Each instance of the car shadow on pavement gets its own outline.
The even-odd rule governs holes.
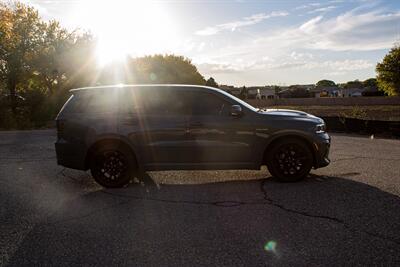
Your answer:
[[[296,183],[280,183],[270,178],[258,180],[235,181],[189,185],[158,185],[146,174],[141,185],[132,185],[122,189],[103,189],[84,195],[66,203],[40,225],[36,226],[24,240],[10,262],[12,266],[30,265],[33,261],[45,265],[68,265],[72,263],[111,265],[163,266],[180,265],[190,266],[205,265],[234,266],[238,265],[259,266],[267,264],[278,265],[301,265],[312,264],[321,265],[328,262],[334,265],[368,264],[391,265],[400,260],[400,198],[369,185],[345,178],[312,175],[303,181]]]

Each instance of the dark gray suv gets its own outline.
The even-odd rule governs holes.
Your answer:
[[[126,184],[139,172],[156,170],[260,169],[261,165],[266,165],[273,176],[282,181],[288,182],[297,181],[307,176],[311,168],[325,167],[330,163],[328,156],[330,144],[330,137],[325,131],[325,125],[322,119],[300,111],[284,110],[265,110],[257,109],[243,101],[221,90],[203,86],[181,85],[135,85],[133,86],[114,86],[85,88],[71,90],[72,95],[56,117],[58,136],[55,144],[58,164],[70,168],[84,170],[90,169],[95,180],[104,187],[120,187]]]

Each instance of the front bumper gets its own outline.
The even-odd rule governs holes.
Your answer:
[[[321,133],[323,134],[318,134],[318,136],[314,142],[313,142],[315,153],[315,158],[314,167],[315,169],[319,168],[324,167],[330,164],[329,154],[330,150],[331,140],[330,136],[326,133]]]

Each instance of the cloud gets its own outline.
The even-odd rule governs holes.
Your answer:
[[[241,70],[236,68],[230,64],[226,64],[220,63],[222,64],[214,63],[203,63],[199,64],[196,64],[197,67],[200,72],[207,75],[211,74],[222,73],[237,73],[243,71]]]
[[[301,25],[299,29],[307,33],[313,31],[316,27],[318,22],[322,20],[323,18],[323,16],[318,16],[314,18],[313,18]]]
[[[322,15],[312,17],[298,24],[274,30],[268,30],[253,38],[242,38],[225,46],[217,46],[210,50],[204,50],[202,54],[193,56],[194,63],[198,64],[197,57],[202,56],[202,65],[199,69],[203,73],[210,75],[218,74],[225,78],[224,74],[234,74],[228,77],[247,77],[251,79],[260,75],[269,79],[305,80],[314,75],[330,74],[328,76],[353,77],[357,75],[373,75],[374,69],[377,59],[363,58],[366,50],[371,55],[376,50],[387,49],[392,47],[398,37],[398,26],[400,22],[400,11],[387,11],[374,7],[374,10],[366,8],[357,8],[334,17]],[[297,76],[284,78],[283,73],[300,74]],[[346,57],[339,60],[335,58],[338,54]],[[356,52],[344,55],[343,52]]]
[[[299,36],[299,42],[308,43],[308,47],[316,49],[323,49],[336,51],[351,50],[366,51],[370,50],[385,49],[391,47],[395,41],[400,21],[400,12],[390,13],[381,13],[377,11],[358,14],[352,12],[348,12],[335,18],[324,20],[322,16],[318,16],[306,22],[299,27],[299,32],[294,32]],[[303,33],[304,36],[300,37]]]
[[[315,2],[316,3],[311,3],[299,6],[295,8],[295,10],[308,9],[308,8],[317,7],[322,5],[321,3]]]
[[[204,63],[196,64],[200,72],[209,75],[219,73],[240,73],[258,70],[274,70],[297,69],[305,69],[309,70],[324,69],[330,71],[327,73],[339,73],[344,74],[350,71],[364,70],[375,66],[370,61],[361,59],[351,60],[328,60],[324,61],[308,60],[299,60],[291,58],[292,53],[289,58],[271,61],[260,60],[248,61],[236,61],[228,63],[227,62],[221,63],[209,61],[213,63]]]
[[[294,51],[290,54],[290,57],[295,60],[306,59],[312,59],[315,57],[310,53],[301,53]]]
[[[332,71],[334,72],[330,72],[324,73],[324,75],[322,76],[327,77],[331,77],[342,76],[347,74],[347,72],[339,71]]]
[[[330,5],[332,6],[328,6],[315,9],[308,12],[310,14],[321,12],[327,12],[337,8],[337,6],[336,6]]]
[[[340,60],[334,61],[330,60],[324,61],[299,61],[293,60],[276,64],[269,64],[266,68],[275,69],[288,69],[295,68],[316,69],[320,69],[324,68],[331,69],[336,72],[340,71],[342,72],[349,71],[353,71],[367,69],[373,66],[373,64],[367,60],[358,59],[356,60]]]
[[[323,66],[327,66],[331,68],[332,69],[340,71],[350,71],[361,70],[370,68],[374,66],[370,61],[366,60],[344,60],[340,61],[328,61],[323,63]]]
[[[37,2],[39,1],[31,0],[21,0],[21,2],[34,8],[37,9],[40,14],[46,18],[50,15],[49,14],[48,10],[44,7],[43,3]]]
[[[205,36],[214,35],[219,33],[223,31],[234,31],[242,27],[248,26],[252,25],[257,24],[267,19],[274,17],[279,17],[286,16],[290,13],[283,11],[275,12],[277,11],[267,14],[263,13],[255,14],[251,16],[247,17],[244,17],[243,19],[226,23],[220,24],[203,29],[196,32],[197,35],[201,35]]]

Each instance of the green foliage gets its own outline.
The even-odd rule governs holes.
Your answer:
[[[379,89],[391,96],[400,95],[400,44],[391,49],[389,53],[385,56],[382,62],[377,64],[376,68],[377,76],[377,81]]]
[[[377,88],[377,82],[376,78],[370,78],[362,82],[364,87]]]
[[[363,108],[358,106],[354,106],[349,110],[341,111],[339,112],[339,116],[342,121],[343,124],[345,119],[346,118],[355,118],[359,119],[366,120],[368,119],[368,115],[367,111]]]
[[[319,87],[333,87],[337,86],[334,81],[328,80],[321,80],[317,82],[316,86]]]
[[[281,88],[279,86],[275,85],[274,87],[273,85],[275,95],[279,95],[278,94],[281,90]]]
[[[205,85],[206,81],[189,59],[181,56],[171,55],[155,55],[151,56],[148,56],[136,58],[127,57],[125,62],[114,62],[104,67],[97,82],[100,84],[117,84],[121,83],[128,84],[182,84]]]
[[[1,101],[0,114],[0,128],[16,128],[37,127],[49,120],[53,119],[67,95],[68,90],[76,86],[90,85],[95,69],[94,59],[93,55],[95,43],[90,35],[70,32],[62,28],[57,21],[43,22],[39,16],[37,10],[19,2],[12,2],[8,4],[0,3],[0,96]]]
[[[0,3],[0,128],[21,128],[40,127],[53,119],[69,95],[69,89],[87,86],[123,83],[129,84],[148,83],[189,84],[205,85],[206,81],[189,59],[181,56],[169,55],[157,55],[138,58],[127,58],[126,62],[113,63],[101,69],[97,65],[95,54],[97,42],[92,35],[85,33],[71,32],[61,27],[57,21],[43,21],[39,16],[37,10],[19,2]]]
[[[363,82],[362,82],[358,80],[354,80],[356,81],[351,81],[347,82],[344,86],[344,88],[349,89],[359,88],[363,88],[364,86]]]
[[[4,83],[10,95],[10,104],[15,115],[17,99],[16,96],[18,90],[24,87],[21,83],[29,78],[32,73],[32,61],[35,54],[41,45],[43,32],[45,25],[40,19],[37,11],[32,8],[18,2],[8,5],[0,3],[0,76]]]
[[[206,86],[217,88],[219,88],[219,87],[214,78],[212,77],[210,77],[206,82]]]

